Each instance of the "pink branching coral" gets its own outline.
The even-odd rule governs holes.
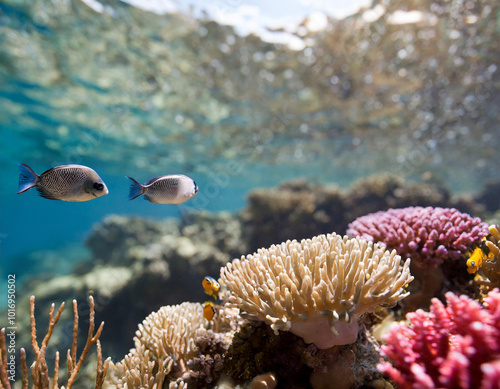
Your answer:
[[[399,209],[391,209],[363,216],[350,223],[346,234],[351,237],[359,237],[366,240],[385,243],[389,250],[395,249],[403,258],[410,257],[414,263],[437,266],[447,259],[459,259],[468,248],[479,243],[482,238],[488,234],[488,225],[478,218],[474,218],[453,208],[427,207],[410,207]]]
[[[430,312],[418,311],[406,314],[411,326],[404,323],[394,323],[384,339],[388,344],[381,346],[381,354],[393,363],[385,362],[379,364],[378,368],[397,384],[398,389],[457,388],[500,389],[500,289],[495,289],[488,294],[484,301],[484,306],[464,295],[457,296],[450,292],[446,293],[447,307],[437,299],[432,300]]]

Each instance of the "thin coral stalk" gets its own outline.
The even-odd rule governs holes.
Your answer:
[[[22,389],[28,389],[29,382],[28,381],[28,372],[26,358],[26,353],[24,348],[20,348],[21,362],[22,382]]]
[[[105,322],[101,322],[101,324],[94,335],[95,322],[94,321],[95,314],[94,305],[94,300],[91,295],[89,298],[90,307],[89,324],[89,328],[87,340],[81,355],[80,356],[77,363],[72,371],[71,375],[68,379],[68,383],[66,389],[71,389],[77,374],[87,355],[92,345],[92,344],[96,343],[101,334]]]
[[[36,331],[35,309],[35,296],[31,296],[30,299],[30,317],[31,337],[31,341],[33,350],[35,353],[36,358],[38,358],[39,351],[39,347],[37,342]]]
[[[73,341],[71,351],[72,360],[76,362],[77,344],[78,326],[79,320],[79,316],[77,306],[77,301],[73,299],[73,312],[74,316],[73,337]]]
[[[40,350],[39,357],[36,363],[37,363],[38,373],[40,377],[41,384],[43,389],[49,389],[50,381],[47,363],[46,362],[46,348],[44,345]]]
[[[96,382],[95,389],[101,389],[108,369],[111,358],[108,357],[103,364],[102,354],[102,350],[101,345],[99,340],[98,339],[96,343],[97,351],[97,367]]]
[[[0,344],[1,362],[2,362],[0,366],[0,381],[2,385],[2,387],[6,389],[10,389],[11,387],[8,379],[7,364],[7,359],[6,355],[7,355],[5,335],[5,328],[2,328],[0,332]]]
[[[46,347],[51,336],[53,332],[53,330],[59,319],[61,315],[65,305],[64,301],[60,306],[57,313],[55,318],[54,319],[53,314],[55,307],[54,303],[53,305],[52,303],[49,314],[49,326],[46,335],[43,340],[42,343],[42,347]]]
[[[56,353],[54,369],[53,384],[53,389],[59,389],[58,385],[59,367],[59,360],[60,356],[58,350]]]

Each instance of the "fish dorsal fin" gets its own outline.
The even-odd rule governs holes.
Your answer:
[[[150,185],[159,179],[163,178],[165,176],[157,176],[159,177],[152,178],[149,180],[144,184],[142,185],[146,186]]]
[[[88,169],[87,167],[80,165],[75,164],[71,164],[69,165],[62,165],[51,168],[47,170],[40,174],[40,176],[43,176],[50,173],[50,172],[59,170],[68,169]]]

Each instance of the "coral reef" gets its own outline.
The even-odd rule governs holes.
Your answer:
[[[96,343],[97,357],[97,366],[94,372],[95,378],[95,389],[101,389],[110,363],[110,357],[103,362],[102,351],[99,339],[105,322],[102,322],[94,334],[95,324],[94,320],[95,314],[95,307],[93,297],[89,296],[89,327],[86,341],[79,357],[77,359],[77,337],[79,326],[79,319],[77,302],[73,299],[73,339],[71,347],[67,352],[67,377],[66,384],[60,388],[71,389],[75,383],[83,364],[92,345]],[[63,302],[54,317],[55,304],[51,305],[49,316],[49,326],[40,345],[37,340],[37,332],[35,314],[35,296],[30,297],[30,313],[31,345],[36,359],[30,367],[33,389],[59,389],[59,351],[56,352],[52,377],[49,372],[46,357],[48,345],[53,333],[54,328],[58,322],[64,309]],[[4,389],[11,389],[9,378],[11,374],[7,372],[7,352],[5,338],[5,328],[1,329],[0,336],[0,387]],[[20,353],[22,377],[22,387],[27,389],[29,384],[27,361],[25,348],[21,348]]]
[[[346,229],[349,218],[369,210],[397,205],[426,203],[447,205],[467,202],[453,198],[440,185],[408,183],[394,176],[383,176],[360,180],[348,189],[340,189],[334,186],[319,186],[303,180],[286,183],[277,188],[255,190],[250,196],[249,206],[240,215],[200,213],[185,213],[181,222],[170,219],[160,221],[111,215],[93,228],[86,242],[93,260],[79,263],[72,274],[29,283],[30,292],[37,295],[37,305],[44,306],[55,298],[84,298],[91,292],[95,297],[96,308],[107,323],[102,335],[102,347],[118,361],[132,346],[132,337],[138,323],[151,312],[166,304],[176,304],[186,300],[203,301],[204,297],[201,281],[207,275],[215,276],[231,258],[239,257],[252,246],[264,247],[276,237],[295,236],[311,237],[321,230]],[[165,379],[170,385],[193,385],[200,387],[213,385],[217,379],[224,380],[228,360],[223,358],[227,351],[227,347],[215,330],[195,339],[196,354],[184,361],[185,372],[175,363],[166,362],[165,369],[171,372]],[[138,370],[130,369],[126,375],[130,383],[143,382],[148,363],[157,363],[151,351],[140,347],[121,362],[129,367],[144,366]],[[333,334],[328,322],[343,326],[344,320],[358,321],[352,311],[362,306],[350,303],[362,295],[346,298],[347,307],[337,313],[340,320],[336,321],[331,309],[325,309],[317,315],[326,325],[322,328],[330,338]],[[420,282],[442,286],[443,276],[440,272],[446,265],[423,274],[411,262],[412,274]],[[315,372],[303,370],[306,377],[316,377],[318,384],[328,381],[328,375],[323,375],[322,370],[333,371],[332,362],[335,358],[333,353],[329,361],[309,363]],[[421,302],[430,300],[436,289],[423,287],[412,282],[407,289],[413,293],[402,302],[409,310],[412,305],[406,302],[415,296]],[[254,375],[234,380],[247,384],[257,375],[271,373],[276,374],[280,388],[284,380],[278,368],[250,370]],[[458,261],[461,265],[461,277],[449,276],[446,284],[456,289],[468,275],[465,269],[465,261]],[[280,309],[286,310],[286,298],[278,304],[273,292],[269,294],[269,307],[282,304]],[[29,334],[20,333],[19,344],[29,344]],[[18,315],[21,319],[26,316],[25,304],[19,303]],[[274,327],[287,326],[288,318],[282,316]],[[272,279],[276,286],[288,287],[279,276]],[[62,316],[59,327],[71,325],[70,320]],[[154,383],[156,372],[149,372],[148,385]],[[356,340],[356,326],[346,325],[353,330],[350,341]],[[423,291],[433,291],[424,299],[417,294]],[[56,329],[52,342],[60,339]],[[298,313],[299,320],[304,320],[305,313]],[[269,287],[264,282],[258,292]],[[293,336],[282,331],[280,336]],[[294,325],[294,329],[301,331],[300,325]],[[338,360],[345,360],[339,351]],[[290,259],[295,255],[290,248]],[[316,279],[311,271],[310,280]],[[249,365],[258,361],[248,360]]]
[[[236,333],[224,361],[224,371],[233,379],[235,384],[243,385],[251,380],[249,387],[255,383],[257,377],[265,376],[272,373],[276,379],[279,388],[302,389],[308,388],[317,389],[330,388],[334,382],[336,389],[344,389],[357,388],[376,380],[380,375],[376,368],[380,356],[373,344],[369,341],[364,331],[361,331],[355,343],[324,349],[320,349],[313,344],[306,345],[302,339],[290,332],[281,332],[277,336],[269,326],[261,322],[250,323],[241,327],[240,331]]]
[[[314,343],[321,348],[328,348],[337,345],[353,343],[356,339],[359,329],[358,321],[363,314],[373,310],[379,306],[390,306],[407,296],[403,288],[414,279],[409,274],[409,259],[402,265],[400,256],[393,252],[386,251],[384,246],[365,241],[358,238],[350,239],[333,234],[319,236],[299,242],[291,241],[260,250],[252,255],[236,259],[221,269],[221,284],[226,286],[230,293],[229,302],[247,316],[270,324],[277,335],[278,330],[290,331],[300,336],[308,343]]]
[[[446,306],[437,299],[433,299],[429,312],[419,311],[406,314],[411,325],[404,323],[393,324],[389,332],[385,337],[386,345],[381,346],[381,354],[390,360],[379,365],[380,370],[388,375],[397,385],[398,389],[427,388],[500,388],[500,363],[500,291],[497,289],[490,292],[484,300],[484,306],[466,296],[457,296],[450,292],[446,294]]]

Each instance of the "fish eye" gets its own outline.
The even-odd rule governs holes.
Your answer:
[[[196,183],[197,182],[192,181],[194,182],[194,193],[196,194],[198,192],[199,188]]]
[[[105,186],[101,183],[96,182],[93,184],[93,188],[99,191],[102,191],[104,187]]]

